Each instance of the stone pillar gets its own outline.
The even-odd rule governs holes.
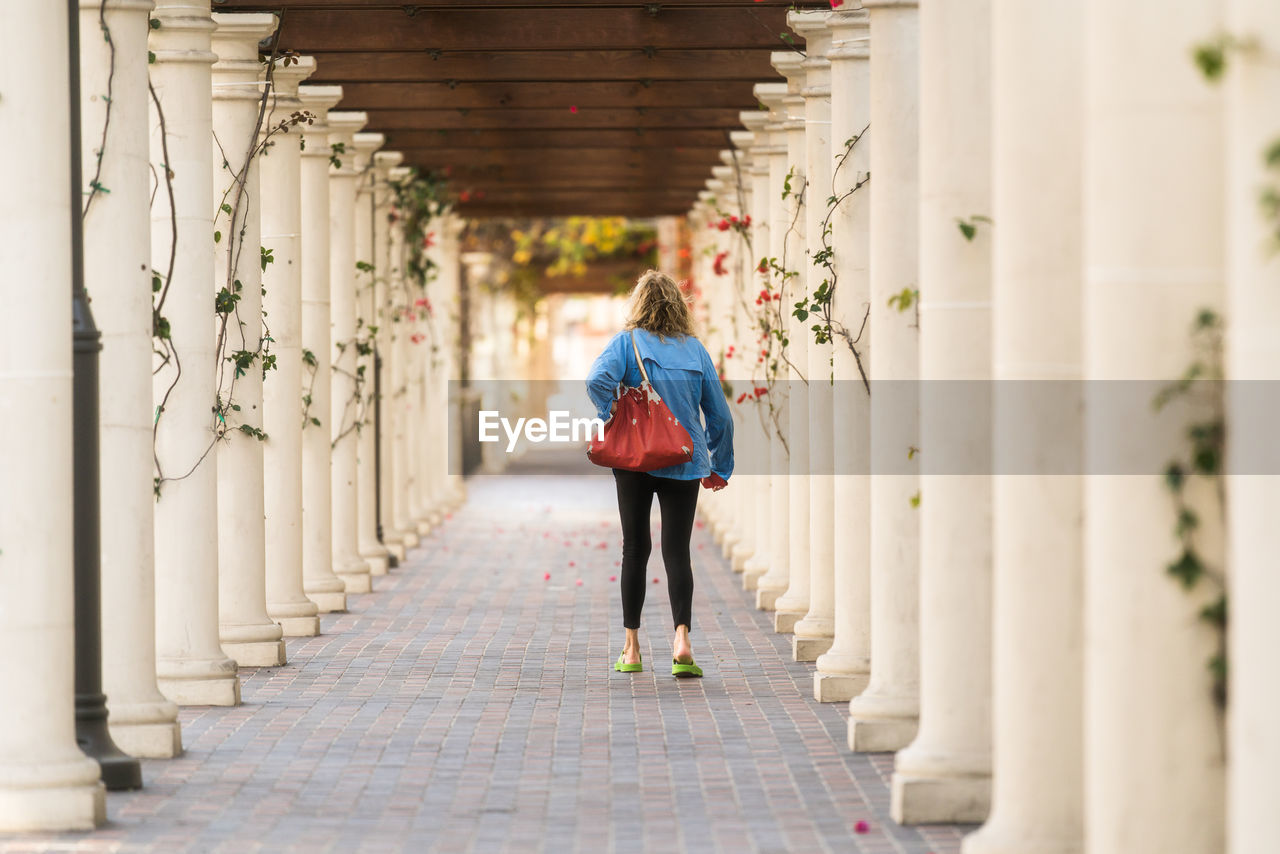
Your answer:
[[[441,231],[443,243],[442,254],[444,260],[440,307],[442,314],[442,327],[445,331],[443,348],[445,355],[441,368],[443,385],[460,379],[460,290],[462,283],[461,237],[467,222],[453,213],[446,215]],[[440,429],[448,440],[440,448],[442,471],[446,472],[442,493],[446,496],[447,507],[458,508],[466,501],[466,486],[461,471],[461,446],[458,427],[460,417],[457,394],[450,394],[447,406],[441,407],[439,417],[445,422]]]
[[[809,434],[809,532],[809,593],[807,614],[794,626],[793,657],[798,661],[814,661],[831,647],[834,631],[834,476],[833,350],[831,340],[820,342],[812,328],[817,318],[797,319],[792,348],[806,348],[807,412],[800,417]],[[790,12],[787,23],[806,41],[804,100],[805,104],[806,186],[805,223],[806,249],[804,263],[806,270],[804,295],[812,296],[831,275],[817,260],[834,235],[824,237],[832,194],[831,107],[830,63],[826,56],[831,46],[830,12]],[[803,295],[783,304],[792,307]]]
[[[918,70],[917,9],[914,0],[863,0],[870,15],[869,126],[871,189],[869,212],[871,224],[869,247],[870,328],[875,330],[877,352],[870,371],[871,381],[884,381],[870,400],[870,468],[898,473],[876,475],[870,483],[872,667],[868,688],[850,703],[849,746],[856,751],[897,751],[915,737],[919,690],[918,631],[919,512],[912,500],[919,497],[918,456],[910,453],[918,444],[918,407],[914,389],[918,378],[918,327],[914,294],[905,310],[890,298],[913,291],[917,281],[917,179]]]
[[[1213,681],[1206,663],[1217,650],[1215,631],[1197,615],[1219,595],[1207,578],[1188,591],[1166,569],[1183,551],[1175,533],[1177,510],[1161,471],[1169,460],[1190,458],[1187,429],[1202,414],[1186,404],[1155,411],[1151,392],[1128,401],[1122,430],[1117,430],[1117,397],[1102,397],[1113,380],[1173,382],[1204,355],[1190,332],[1201,310],[1220,310],[1224,272],[1222,94],[1198,70],[1189,48],[1223,30],[1222,3],[1209,0],[1179,2],[1173,14],[1167,4],[1151,0],[1093,1],[1086,7],[1084,224],[1086,410],[1085,561],[1085,738],[1086,850],[1093,854],[1132,852],[1137,838],[1145,850],[1176,854],[1224,849],[1224,720],[1215,705]],[[1187,497],[1202,523],[1194,538],[1204,564],[1222,573],[1224,560],[1214,489],[1194,478]],[[1120,474],[1133,464],[1144,466],[1140,475]]]
[[[869,140],[861,136],[869,126],[869,65],[868,12],[859,9],[832,13],[827,20],[833,37],[830,51],[831,99],[832,195],[840,200],[831,215],[834,287],[831,310],[836,325],[831,357],[836,389],[832,403],[835,439],[832,447],[834,519],[838,520],[833,533],[834,635],[830,649],[817,658],[814,698],[821,702],[847,701],[866,688],[870,669],[870,479],[869,440],[870,394],[863,381],[863,372],[870,370],[871,329],[864,321],[870,309],[868,261],[870,221]]]
[[[1028,467],[1011,449],[1030,448],[1035,460],[1081,462],[1082,415],[1079,396],[1052,392],[1054,406],[1039,406],[1033,385],[1056,391],[1082,378],[1082,254],[1083,17],[1071,7],[996,0],[992,3],[993,221],[993,351],[996,382],[995,415],[993,662],[993,772],[990,819],[962,844],[965,854],[1080,854],[1083,828],[1082,693],[1082,480],[1048,466]]]
[[[263,98],[257,43],[275,31],[277,20],[271,13],[215,14],[212,47],[219,59],[213,66],[213,109],[215,152],[212,179],[218,213],[215,218],[215,274],[213,292],[239,298],[219,326],[220,359],[217,369],[219,399],[230,402],[217,451],[218,499],[219,612],[221,646],[240,666],[277,666],[285,663],[286,654],[280,626],[270,620],[266,610],[266,589],[262,420],[264,361],[261,270],[260,247],[260,202],[257,149],[259,142],[258,120]]]
[[[1229,775],[1228,834],[1231,854],[1261,854],[1273,846],[1277,794],[1275,770],[1280,764],[1280,733],[1274,724],[1280,705],[1280,684],[1275,677],[1275,651],[1280,648],[1280,623],[1274,618],[1280,605],[1280,573],[1276,572],[1275,556],[1280,553],[1280,478],[1276,477],[1274,404],[1261,411],[1257,405],[1259,384],[1238,381],[1267,380],[1273,389],[1280,378],[1280,254],[1275,253],[1276,225],[1274,211],[1269,220],[1258,203],[1259,188],[1277,186],[1275,167],[1267,169],[1263,154],[1280,142],[1280,127],[1274,105],[1280,102],[1280,70],[1273,60],[1280,48],[1280,6],[1265,0],[1233,0],[1227,4],[1226,32],[1259,40],[1258,50],[1231,55],[1227,71],[1227,220],[1229,237],[1226,315],[1230,325],[1226,356],[1230,386],[1227,404],[1228,445],[1233,474],[1228,480],[1228,551],[1231,556],[1230,603]],[[1274,402],[1274,390],[1264,398]]]
[[[768,394],[779,407],[786,406],[786,465],[788,568],[786,588],[774,603],[776,632],[790,632],[808,610],[810,581],[809,488],[809,413],[806,381],[808,374],[808,331],[792,314],[792,307],[808,290],[810,264],[805,252],[805,224],[808,192],[806,164],[805,100],[802,94],[806,81],[805,56],[790,51],[773,54],[773,65],[788,79],[788,93],[784,99],[786,152],[781,183],[772,173],[776,159],[771,160],[771,179],[778,193],[788,192],[782,187],[789,181],[790,190],[782,202],[783,218],[775,223],[783,229],[778,265],[795,275],[784,280],[777,276],[773,284],[780,294],[774,321],[783,332],[785,345],[775,340],[770,344],[780,361],[776,382]],[[775,398],[784,394],[785,402]]]
[[[789,557],[790,553],[788,431],[789,400],[786,390],[786,366],[780,355],[778,341],[766,339],[758,344],[761,361],[761,387],[767,388],[767,394],[755,404],[762,408],[770,437],[768,454],[769,502],[765,517],[770,530],[769,565],[757,583],[757,609],[774,610],[777,599],[789,587]],[[771,258],[781,265],[786,254],[787,232],[792,220],[787,211],[788,200],[782,200],[782,189],[789,167],[786,140],[786,87],[776,85],[767,89],[757,84],[756,96],[769,110],[770,124],[766,126],[770,142],[766,150],[768,173],[764,196],[767,202],[768,244],[760,250],[762,258]],[[775,293],[779,283],[774,273],[763,275],[761,287],[771,286]],[[771,362],[778,362],[776,374],[781,381],[769,383],[764,378],[770,375]],[[773,56],[780,60],[784,54],[777,51]],[[784,62],[800,62],[797,57]],[[771,311],[765,306],[758,311]]]
[[[303,126],[303,146],[301,160],[302,318],[302,400],[305,414],[302,430],[303,557],[304,591],[323,613],[346,610],[346,584],[334,573],[332,546],[332,510],[330,420],[331,382],[330,347],[330,222],[329,171],[332,152],[328,139],[328,111],[342,99],[341,86],[301,86],[298,94],[304,109],[313,115],[312,123]]]
[[[155,521],[157,678],[162,693],[180,705],[238,705],[239,685],[235,662],[221,648],[219,636],[218,507],[214,417],[216,359],[214,349],[214,230],[213,155],[211,67],[217,58],[211,49],[212,20],[208,0],[186,0],[159,7],[152,16],[160,25],[149,32],[150,52],[155,56],[148,73],[161,107],[150,106],[151,164],[161,183],[151,203],[151,268],[161,279],[161,290],[152,297],[163,327],[170,333],[154,372],[156,488]]]
[[[76,743],[74,698],[74,638],[71,295],[72,259],[70,254],[73,188],[70,184],[71,147],[68,10],[66,4],[17,4],[6,8],[5,27],[0,33],[0,76],[25,83],[6,89],[0,131],[13,142],[35,135],[41,144],[31,146],[6,182],[6,203],[0,211],[0,294],[13,309],[0,314],[0,397],[9,416],[0,420],[0,476],[7,498],[0,522],[0,641],[5,651],[0,668],[6,698],[0,705],[0,830],[19,832],[89,830],[105,821],[105,800],[97,763],[82,753]],[[129,18],[117,11],[111,21],[120,28]]]
[[[752,242],[751,277],[744,283],[743,308],[745,320],[741,351],[742,365],[748,376],[748,388],[754,387],[754,378],[762,375],[762,357],[756,313],[752,308],[768,274],[759,271],[758,265],[768,256],[771,226],[769,210],[771,193],[769,178],[768,153],[773,144],[772,124],[767,111],[740,112],[740,119],[755,135],[748,172],[751,189]],[[748,429],[744,435],[750,439],[750,447],[756,452],[746,457],[755,461],[758,471],[750,483],[752,508],[751,517],[755,520],[754,551],[744,562],[743,585],[746,591],[758,590],[759,581],[769,569],[773,532],[770,520],[772,477],[769,472],[769,450],[771,430],[768,420],[758,410],[759,404],[743,402],[743,417]],[[754,91],[755,97],[781,97],[785,92],[785,83],[756,84]]]
[[[384,413],[389,414],[391,457],[394,463],[389,470],[390,496],[390,518],[394,529],[401,532],[405,549],[415,548],[419,542],[415,521],[412,517],[409,504],[413,465],[410,440],[411,424],[417,413],[413,408],[410,391],[412,321],[408,318],[412,312],[412,300],[408,294],[406,267],[409,249],[406,245],[404,212],[395,204],[393,196],[389,230],[390,278],[388,288],[388,311],[392,317],[389,370],[383,377],[389,381],[383,391]],[[397,186],[411,179],[412,171],[407,167],[395,167],[388,174],[391,185]]]
[[[360,175],[357,169],[354,134],[367,124],[367,114],[360,112],[331,112],[328,117],[330,146],[336,159],[330,173],[330,354],[332,374],[329,426],[332,451],[332,536],[334,572],[345,582],[347,593],[362,593],[371,591],[370,567],[358,550],[357,427],[361,407],[357,363],[360,331],[357,326],[357,276],[355,246],[356,187]]]
[[[378,521],[381,540],[397,561],[405,560],[405,532],[395,527],[392,512],[392,472],[396,464],[394,442],[391,370],[394,356],[395,319],[388,306],[389,296],[393,289],[393,279],[390,231],[394,195],[389,182],[389,172],[403,161],[401,152],[379,151],[373,156],[375,183],[374,247],[376,255],[374,289],[380,334],[377,343],[380,395],[376,428],[379,463]]]
[[[359,175],[357,187],[355,219],[355,244],[358,335],[365,344],[358,355],[357,370],[363,372],[363,389],[361,407],[362,425],[357,434],[357,524],[359,552],[368,564],[371,576],[386,575],[391,555],[377,537],[377,499],[376,432],[373,415],[375,405],[373,344],[376,337],[375,328],[381,331],[374,300],[378,271],[375,265],[374,236],[374,186],[376,173],[373,167],[373,154],[385,143],[383,134],[359,133],[354,136],[355,167]]]
[[[745,408],[735,402],[750,386],[750,375],[745,361],[751,348],[746,346],[745,286],[751,266],[749,243],[738,229],[729,231],[727,268],[723,291],[721,346],[725,375],[732,389],[730,408],[733,415],[736,449],[750,454]],[[741,468],[734,476],[736,489],[722,493],[726,509],[726,522],[736,535],[729,557],[733,572],[744,572],[746,560],[754,553],[756,534],[753,523],[754,493],[758,487],[753,474]],[[730,160],[729,194],[733,197],[739,219],[745,221],[751,211],[750,175],[748,169],[749,152],[756,135],[750,131],[731,131],[730,136],[735,147]]]
[[[300,417],[304,370],[302,359],[302,325],[301,158],[303,127],[292,122],[302,108],[297,86],[315,72],[315,60],[307,55],[290,64],[276,60],[264,130],[266,136],[260,166],[262,241],[272,260],[263,272],[263,306],[273,341],[271,349],[276,358],[274,373],[264,383],[263,427],[268,436],[263,446],[265,477],[264,490],[266,540],[266,613],[281,626],[284,636],[316,636],[319,632],[318,606],[304,593],[303,562],[302,422]]]
[[[109,700],[109,729],[116,744],[134,756],[169,757],[182,752],[177,706],[160,695],[155,676],[155,568],[154,557],[151,366],[153,356],[149,216],[150,187],[146,45],[152,2],[82,0],[79,14],[81,87],[81,157],[86,209],[84,215],[84,266],[86,290],[96,298],[92,311],[104,345],[98,360],[103,392],[99,395],[101,491],[102,659],[104,690]],[[111,53],[115,47],[114,78]]]
[[[989,809],[991,764],[991,478],[989,459],[992,440],[988,394],[991,376],[991,229],[985,220],[991,218],[990,0],[954,0],[945,4],[924,4],[920,11],[919,254],[920,376],[920,446],[936,472],[921,477],[920,530],[920,725],[916,740],[896,757],[890,811],[900,824],[983,821]]]

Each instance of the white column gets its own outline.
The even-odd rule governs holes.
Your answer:
[[[213,66],[213,108],[215,155],[212,176],[216,207],[215,234],[222,234],[215,251],[215,291],[236,295],[240,299],[219,330],[218,392],[222,400],[230,403],[217,452],[218,491],[220,636],[223,648],[240,666],[273,666],[285,664],[286,654],[281,629],[266,613],[266,591],[263,448],[260,438],[242,431],[262,432],[264,361],[260,249],[260,199],[258,173],[258,119],[262,106],[261,64],[258,59],[258,42],[275,31],[277,20],[273,14],[215,14],[212,47],[219,59]],[[233,360],[238,353],[256,354],[242,371]]]
[[[346,610],[346,583],[334,573],[332,546],[332,514],[330,420],[331,381],[330,348],[330,264],[329,245],[330,223],[329,170],[332,151],[328,141],[328,111],[342,99],[341,86],[303,86],[298,89],[302,106],[315,118],[303,128],[303,147],[301,159],[302,323],[304,421],[302,428],[303,548],[304,591],[323,613]]]
[[[357,355],[360,331],[357,326],[357,276],[355,246],[356,184],[360,176],[357,170],[354,135],[368,122],[365,112],[329,112],[330,144],[337,162],[330,171],[330,353],[332,373],[330,416],[328,420],[332,449],[332,539],[334,572],[343,579],[348,593],[362,593],[371,591],[370,567],[358,549],[357,422],[360,417],[360,389],[357,379]]]
[[[761,610],[774,610],[777,599],[789,586],[790,524],[788,429],[789,400],[786,390],[786,366],[779,353],[780,347],[776,339],[762,341],[758,346],[763,361],[759,375],[762,387],[768,387],[768,393],[755,404],[763,410],[770,436],[768,461],[769,481],[769,506],[765,516],[770,532],[769,565],[757,583],[756,607]],[[766,150],[768,171],[764,195],[767,202],[768,244],[760,250],[762,257],[772,258],[781,266],[786,255],[787,234],[792,218],[787,212],[788,200],[782,200],[782,189],[789,166],[786,139],[786,87],[766,88],[756,85],[756,97],[769,108],[770,124],[766,126],[770,143]],[[762,277],[762,288],[769,284],[776,293],[779,284],[777,274],[770,273]],[[771,363],[777,361],[776,373],[770,373]],[[766,382],[770,374],[782,381]],[[781,58],[781,52],[775,52],[773,58]],[[757,311],[772,311],[766,306]]]
[[[446,215],[441,231],[443,241],[442,254],[443,259],[441,299],[442,327],[445,331],[443,346],[444,358],[441,366],[442,384],[458,381],[460,373],[459,355],[460,317],[459,301],[462,282],[461,236],[467,222],[453,213]],[[442,471],[446,472],[442,493],[446,496],[447,506],[457,508],[465,502],[466,486],[461,472],[458,399],[456,394],[448,394],[448,405],[440,408],[438,416],[442,421],[440,429],[447,440],[440,448]]]
[[[741,313],[741,337],[733,356],[739,363],[742,376],[742,392],[752,392],[763,361],[760,353],[758,324],[756,320],[755,297],[763,286],[765,275],[758,270],[760,260],[769,253],[769,176],[768,150],[772,140],[768,110],[744,110],[738,118],[752,132],[751,146],[742,165],[742,179],[750,188],[751,246],[744,251],[746,274],[742,280]],[[734,407],[742,413],[742,439],[733,434],[733,456],[752,463],[745,481],[739,473],[739,488],[746,491],[745,503],[750,507],[746,515],[751,521],[751,553],[742,560],[742,589],[755,590],[769,566],[769,494],[768,425],[750,401],[736,402]],[[757,83],[754,95],[759,98],[767,87],[777,91],[786,91],[786,83]]]
[[[784,180],[789,176],[791,192],[783,202],[782,251],[778,258],[779,266],[795,275],[785,280],[774,279],[780,294],[775,316],[784,340],[771,345],[781,359],[775,386],[770,392],[771,399],[783,393],[786,401],[775,400],[776,405],[786,407],[787,507],[788,574],[786,588],[775,602],[775,631],[790,632],[808,610],[810,581],[809,482],[809,417],[806,379],[808,375],[808,330],[793,315],[793,305],[808,292],[810,262],[805,253],[807,193],[805,100],[801,92],[806,84],[805,58],[791,51],[773,54],[773,65],[788,79],[788,93],[784,101],[786,150]]]
[[[285,636],[313,636],[319,633],[318,607],[304,592],[303,578],[301,393],[303,388],[302,335],[301,153],[303,128],[287,124],[302,108],[297,86],[315,71],[315,59],[305,56],[288,65],[278,59],[272,74],[272,89],[263,132],[269,132],[260,164],[262,243],[273,259],[263,273],[263,305],[272,337],[276,368],[264,385],[263,427],[268,436],[263,446],[265,477],[264,492],[266,539],[266,605],[268,615],[280,625]]]
[[[407,252],[404,213],[393,200],[392,215],[389,225],[390,280],[387,291],[389,312],[392,318],[389,369],[385,375],[390,381],[383,391],[384,413],[389,414],[391,457],[395,462],[389,471],[391,492],[390,516],[394,529],[401,532],[406,549],[415,548],[419,542],[416,526],[409,507],[413,460],[410,443],[411,421],[416,415],[410,392],[412,323],[409,319],[412,301],[408,294],[406,272]],[[392,169],[388,175],[391,185],[399,185],[411,179],[411,169],[400,166]]]
[[[751,349],[747,342],[749,335],[749,319],[745,309],[746,288],[758,259],[752,260],[753,250],[741,231],[730,231],[729,273],[725,284],[722,341],[725,371],[733,392],[730,407],[734,419],[735,451],[748,454],[754,449],[747,438],[752,427],[746,419],[747,409],[735,402],[751,386],[747,360]],[[755,553],[757,533],[754,521],[755,493],[759,487],[757,475],[746,465],[738,467],[734,475],[735,489],[726,492],[728,522],[738,536],[729,556],[733,572],[744,572],[746,561]],[[736,199],[738,216],[745,222],[751,214],[753,204],[749,166],[751,149],[756,139],[755,131],[732,131],[730,136],[735,148],[730,192]]]
[[[808,613],[794,626],[793,657],[798,661],[815,661],[832,646],[834,631],[834,476],[833,349],[830,340],[820,344],[813,328],[818,318],[797,319],[792,348],[806,348],[807,412],[800,417],[809,434],[809,520],[809,582]],[[832,193],[831,162],[831,104],[830,63],[826,55],[831,46],[830,11],[789,13],[788,25],[805,39],[805,131],[807,184],[805,209],[805,289],[786,305],[789,311],[805,296],[811,297],[830,276],[826,268],[814,262],[824,247],[824,234]]]
[[[395,357],[393,341],[397,331],[394,316],[388,309],[389,295],[393,288],[392,258],[390,232],[394,194],[389,182],[389,172],[403,161],[401,152],[380,151],[374,154],[375,195],[374,240],[375,254],[375,296],[380,334],[377,343],[380,395],[378,406],[377,434],[379,462],[379,481],[378,522],[381,539],[390,553],[398,561],[405,560],[405,532],[395,527],[392,512],[392,472],[396,463],[394,456],[392,392],[391,373]]]
[[[155,588],[151,378],[152,337],[149,200],[150,188],[146,43],[151,0],[118,0],[105,6],[97,0],[82,0],[79,14],[81,86],[81,163],[87,209],[84,214],[84,266],[86,290],[95,298],[92,309],[102,340],[99,401],[101,488],[102,662],[111,736],[122,749],[135,756],[170,757],[182,752],[177,706],[160,695],[155,674]]]
[[[1083,834],[1082,686],[1082,479],[1048,463],[1031,466],[1012,449],[1029,448],[1032,460],[1081,462],[1082,415],[1079,395],[1061,392],[1081,379],[1082,251],[1083,17],[1069,6],[996,0],[992,3],[993,328],[995,395],[993,747],[993,775],[990,819],[962,844],[965,854],[1080,854]]]
[[[373,153],[385,143],[383,134],[359,133],[354,136],[355,168],[360,175],[357,187],[355,222],[355,256],[357,265],[367,265],[357,270],[356,279],[358,336],[365,345],[358,356],[357,369],[363,372],[362,425],[357,434],[357,522],[359,552],[368,564],[371,575],[386,575],[391,555],[377,537],[377,505],[376,432],[373,415],[375,405],[373,345],[378,331],[382,330],[374,300],[378,271],[375,266],[374,237],[374,186],[376,174],[373,168]]]
[[[1155,0],[1089,3],[1087,9],[1084,187],[1086,418],[1085,554],[1085,739],[1086,850],[1094,854],[1130,853],[1139,838],[1144,849],[1174,854],[1224,849],[1224,763],[1221,713],[1215,708],[1211,675],[1206,663],[1215,652],[1215,632],[1197,616],[1218,594],[1206,578],[1188,592],[1166,569],[1180,555],[1174,503],[1161,472],[1168,460],[1189,457],[1188,425],[1200,414],[1182,406],[1155,412],[1150,393],[1135,392],[1120,427],[1115,394],[1103,398],[1111,380],[1175,381],[1202,354],[1190,337],[1192,326],[1201,309],[1220,309],[1224,262],[1222,96],[1193,63],[1189,47],[1223,30],[1222,4],[1213,0],[1181,1],[1174,10]],[[1223,572],[1224,558],[1212,488],[1193,482],[1189,498],[1202,523],[1195,545],[1206,565]],[[1117,468],[1137,461],[1145,474],[1124,476]],[[1141,25],[1141,39],[1125,36]]]
[[[870,470],[896,472],[874,476],[870,483],[872,665],[868,688],[850,703],[849,746],[857,751],[887,751],[903,748],[915,736],[919,686],[918,633],[919,510],[911,502],[919,495],[918,454],[909,460],[910,449],[918,445],[918,329],[915,304],[903,312],[889,300],[918,283],[917,260],[918,61],[917,12],[914,0],[863,0],[870,14],[869,133],[871,174],[869,259],[870,327],[875,330],[876,356],[869,371],[872,382],[880,382],[871,397]]]
[[[869,65],[868,12],[861,9],[833,13],[828,19],[833,41],[827,55],[831,65],[831,142],[832,194],[840,200],[831,215],[834,280],[831,309],[834,323],[833,362],[835,389],[832,403],[835,438],[832,449],[834,518],[833,547],[834,635],[831,648],[816,660],[815,697],[819,702],[847,701],[867,687],[870,668],[870,485],[869,436],[870,396],[861,374],[870,369],[871,328],[863,322],[869,311],[869,277],[870,183],[863,183],[869,173],[869,136],[861,137],[869,126]]]
[[[1231,54],[1227,74],[1227,212],[1228,236],[1227,315],[1230,325],[1226,356],[1232,387],[1228,389],[1228,447],[1233,473],[1228,480],[1228,551],[1231,555],[1230,636],[1228,835],[1231,854],[1261,854],[1274,846],[1275,805],[1280,802],[1275,770],[1280,764],[1280,735],[1275,722],[1280,703],[1280,682],[1276,681],[1275,655],[1280,646],[1280,574],[1276,570],[1276,555],[1280,553],[1280,480],[1276,475],[1274,404],[1280,367],[1280,253],[1276,253],[1276,213],[1267,218],[1259,204],[1258,188],[1278,186],[1276,168],[1267,169],[1262,155],[1280,143],[1280,123],[1274,105],[1280,103],[1280,69],[1274,61],[1280,46],[1280,6],[1266,0],[1232,0],[1228,5],[1226,32],[1258,40],[1258,50]],[[1270,392],[1259,392],[1262,384],[1242,381],[1266,380]],[[1262,398],[1273,403],[1263,410],[1256,403]]]
[[[754,388],[755,380],[763,375],[761,350],[755,300],[768,274],[757,269],[762,259],[768,256],[771,226],[769,210],[771,193],[769,179],[768,153],[773,143],[773,132],[768,111],[740,112],[740,120],[755,133],[748,173],[751,186],[752,245],[751,276],[744,284],[744,329],[740,357],[747,375],[746,390]],[[770,518],[772,477],[769,473],[769,447],[771,440],[771,426],[758,409],[763,404],[739,403],[734,405],[742,407],[745,425],[744,438],[748,440],[746,448],[735,447],[735,461],[739,454],[755,463],[756,471],[750,483],[752,510],[751,517],[755,520],[754,550],[743,566],[743,586],[746,591],[758,590],[759,581],[769,570],[773,533]],[[756,84],[753,91],[756,97],[780,97],[785,91],[785,83]],[[749,449],[755,453],[742,453]]]
[[[890,810],[898,823],[982,821],[990,802],[991,748],[991,434],[989,393],[991,374],[991,227],[978,217],[991,217],[990,0],[954,0],[945,4],[923,4],[920,14],[920,126],[919,135],[920,445],[929,474],[921,478],[920,531],[920,725],[915,741],[896,757]],[[958,219],[974,231],[962,233]]]
[[[155,506],[157,673],[160,690],[179,705],[237,705],[240,697],[236,663],[221,648],[219,637],[218,509],[214,419],[216,358],[214,351],[214,218],[211,66],[217,58],[211,50],[212,19],[208,0],[188,0],[159,7],[152,16],[160,25],[150,30],[149,43],[154,59],[148,72],[161,108],[150,107],[151,165],[160,182],[151,205],[151,269],[160,276],[162,290],[152,297],[170,335],[153,376],[158,497]]]
[[[71,291],[72,261],[70,252],[73,190],[70,184],[69,23],[66,4],[12,4],[0,35],[0,77],[24,83],[7,89],[0,115],[0,133],[14,142],[34,135],[41,142],[25,152],[22,168],[12,170],[6,183],[6,202],[0,212],[0,292],[8,305],[22,308],[0,313],[0,396],[7,417],[0,418],[0,478],[7,499],[0,520],[0,638],[0,679],[6,695],[0,706],[0,831],[90,830],[105,820],[105,801],[97,764],[77,748],[74,718],[74,640]]]

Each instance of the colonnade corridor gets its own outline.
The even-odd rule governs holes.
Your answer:
[[[242,669],[242,706],[183,708],[184,756],[143,762],[145,789],[108,795],[107,824],[93,833],[0,838],[0,851],[153,852],[335,851],[544,852],[887,852],[916,854],[957,852],[961,834],[953,827],[902,828],[889,821],[889,754],[856,754],[843,749],[846,709],[812,700],[810,666],[790,662],[788,638],[774,633],[768,615],[755,609],[700,520],[693,538],[695,649],[707,675],[701,680],[676,680],[660,665],[669,658],[669,615],[661,556],[654,552],[642,637],[645,672],[625,675],[610,668],[623,640],[615,567],[619,530],[611,477],[521,473],[557,467],[524,465],[513,474],[470,478],[467,502],[367,593],[350,597],[347,613],[322,615],[320,636],[289,639],[286,666]]]

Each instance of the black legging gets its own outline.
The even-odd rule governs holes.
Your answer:
[[[658,496],[662,520],[661,549],[667,576],[669,595],[674,625],[691,626],[691,607],[693,583],[689,549],[700,483],[698,479],[684,480],[653,476],[647,473],[614,469],[623,540],[621,579],[624,625],[627,629],[638,629],[646,591],[646,569],[651,550],[650,513],[654,493]]]

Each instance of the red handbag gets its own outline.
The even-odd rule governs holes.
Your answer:
[[[587,453],[590,462],[604,467],[646,472],[687,462],[692,459],[693,441],[687,430],[682,426],[651,384],[631,332],[631,343],[642,377],[640,387],[620,387],[614,412],[605,423],[603,438],[590,442]]]

